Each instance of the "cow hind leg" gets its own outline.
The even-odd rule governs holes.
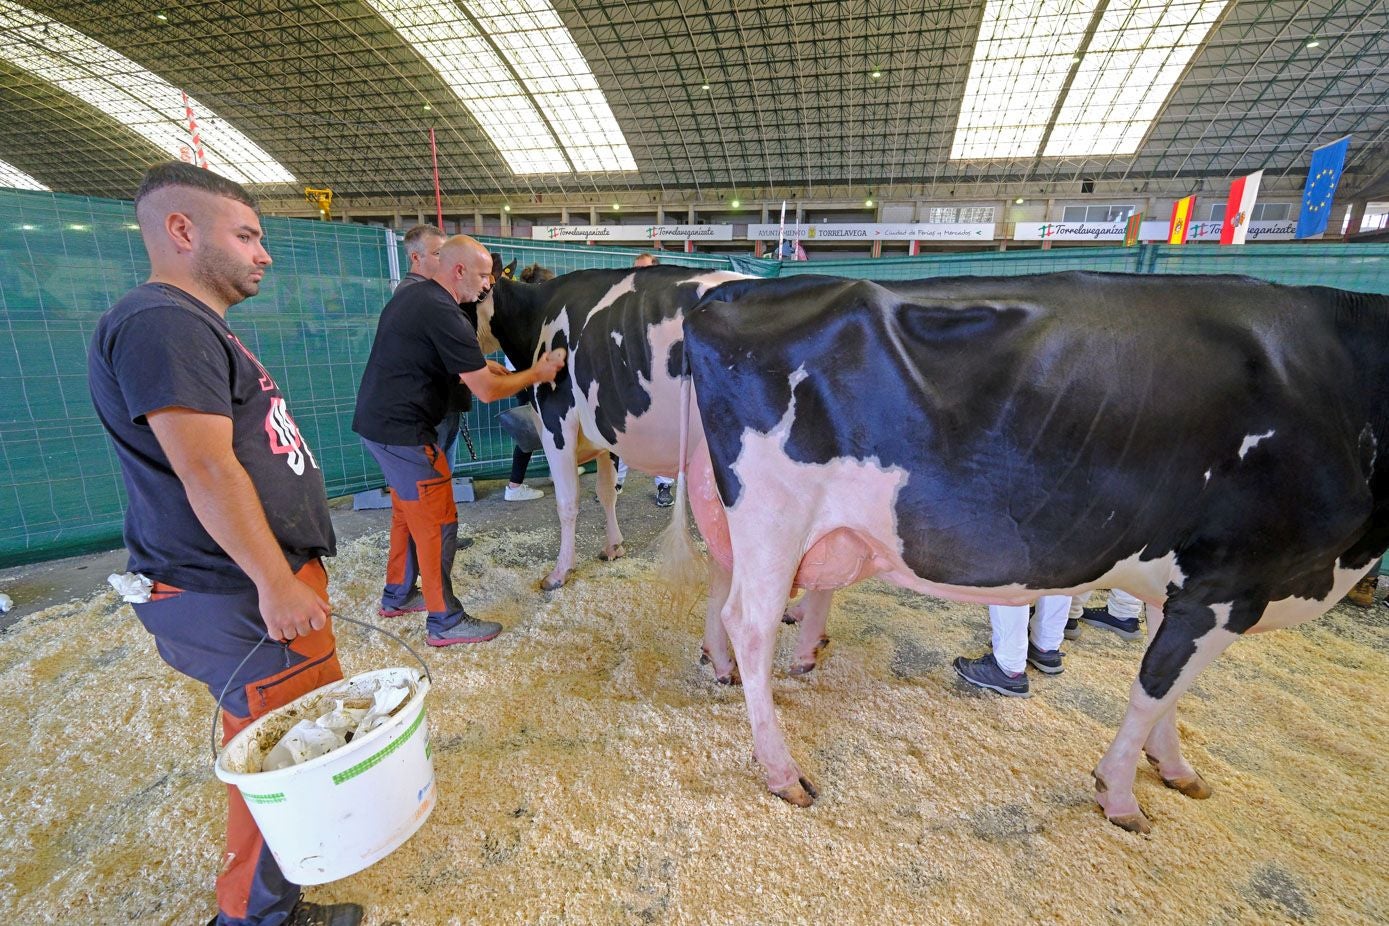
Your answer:
[[[1204,784],[1192,769],[1193,782],[1185,772],[1191,768],[1181,757],[1175,724],[1175,704],[1199,673],[1238,636],[1225,628],[1216,611],[1207,605],[1171,598],[1144,656],[1138,677],[1132,685],[1128,708],[1115,740],[1093,773],[1097,801],[1110,821],[1131,832],[1148,833],[1151,825],[1138,804],[1133,788],[1140,753],[1147,747],[1173,777],[1174,787],[1183,784],[1199,795]]]
[[[605,515],[606,537],[606,545],[599,555],[600,560],[611,561],[620,558],[626,554],[616,516],[616,473],[610,453],[601,453],[597,459],[597,495]]]
[[[790,753],[776,717],[771,688],[771,674],[777,626],[790,588],[789,574],[793,570],[749,569],[735,559],[735,571],[728,600],[722,611],[722,618],[738,663],[754,741],[754,757],[762,767],[768,789],[795,806],[809,807],[819,794],[811,781],[802,774]],[[779,572],[787,574],[786,582],[778,582],[771,578]]]
[[[828,618],[834,592],[826,590],[808,590],[793,607],[799,612],[798,621],[800,625],[797,646],[789,672],[793,675],[803,675],[815,669],[820,655],[830,642],[826,632]]]

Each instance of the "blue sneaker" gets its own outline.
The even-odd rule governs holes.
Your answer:
[[[963,680],[970,684],[991,690],[1003,695],[1013,697],[1030,697],[1029,683],[1024,671],[1014,676],[1007,673],[998,665],[993,654],[989,653],[975,659],[957,658],[953,664],[955,670]]]
[[[1026,659],[1028,663],[1041,672],[1052,675],[1059,674],[1065,670],[1062,663],[1063,655],[1061,649],[1042,651],[1029,641]]]
[[[1083,609],[1080,620],[1089,625],[1112,631],[1125,640],[1135,640],[1141,635],[1138,618],[1121,619],[1110,614],[1106,607],[1092,608],[1087,607]]]
[[[449,629],[436,632],[428,631],[426,641],[429,646],[441,647],[465,643],[476,643],[487,642],[499,635],[503,626],[495,622],[478,620],[465,613],[459,622]]]

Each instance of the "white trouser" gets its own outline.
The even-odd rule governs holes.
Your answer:
[[[659,487],[663,485],[669,486],[673,486],[676,480],[674,478],[657,475],[653,477],[653,481],[656,486]]]
[[[1143,605],[1141,601],[1135,597],[1120,589],[1112,589],[1108,598],[1107,608],[1110,615],[1116,618],[1122,619],[1139,618]]]
[[[627,463],[619,458],[619,462],[616,468],[616,481],[620,483],[624,482],[628,472],[628,468]]]
[[[1120,589],[1112,589],[1108,598],[1107,609],[1111,616],[1122,619],[1136,618],[1140,616],[1143,605],[1142,601]],[[1069,617],[1073,620],[1079,619],[1088,596],[1084,595],[1073,596]]]
[[[993,654],[997,663],[1005,672],[1016,674],[1025,670],[1028,639],[1029,619],[1029,606],[1008,606],[990,605],[989,610],[992,633]],[[1065,624],[1071,608],[1071,598],[1067,596],[1046,596],[1039,599],[1031,623],[1031,642],[1041,651],[1057,650],[1062,642]]]

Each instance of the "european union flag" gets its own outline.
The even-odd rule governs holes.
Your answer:
[[[1305,187],[1295,237],[1300,239],[1320,234],[1326,231],[1333,198],[1342,173],[1350,135],[1314,150]]]

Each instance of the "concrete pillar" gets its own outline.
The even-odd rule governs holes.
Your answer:
[[[1348,207],[1349,213],[1349,221],[1343,237],[1348,237],[1356,234],[1360,231],[1368,201],[1364,199],[1351,200]]]

